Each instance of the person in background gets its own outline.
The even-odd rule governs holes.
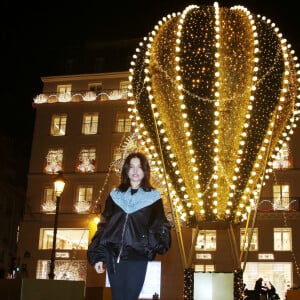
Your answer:
[[[269,287],[267,292],[268,296],[268,299],[271,300],[279,300],[280,298],[278,294],[276,293],[276,289],[274,285],[269,281]]]
[[[145,279],[148,261],[152,261],[157,254],[165,254],[171,246],[170,224],[165,215],[163,204],[160,192],[153,187],[150,182],[150,165],[145,155],[140,152],[135,152],[128,155],[124,162],[121,172],[121,181],[118,187],[112,190],[106,200],[105,207],[97,230],[88,248],[87,255],[88,261],[95,269],[97,273],[101,273],[105,271],[104,264],[106,268],[111,288],[113,300],[137,300],[142,289]]]
[[[256,300],[260,300],[260,299],[261,294],[264,298],[265,299],[267,299],[267,286],[266,288],[263,284],[263,278],[259,277],[261,278],[258,278],[255,284],[254,290],[255,294],[255,298]]]

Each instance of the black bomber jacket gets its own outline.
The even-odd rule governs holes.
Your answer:
[[[171,244],[170,224],[165,215],[162,199],[159,199],[150,205],[142,208],[132,213],[127,213],[113,201],[112,197],[108,196],[103,214],[101,216],[101,221],[98,225],[98,228],[89,245],[87,253],[88,262],[93,266],[100,261],[106,263],[108,258],[114,257],[116,261],[121,259],[128,260],[153,260],[157,254],[164,254],[170,248]]]

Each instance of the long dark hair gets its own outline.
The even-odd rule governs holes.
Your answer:
[[[151,172],[149,162],[147,158],[143,153],[139,152],[133,152],[128,155],[124,162],[121,172],[121,182],[118,188],[121,192],[125,192],[131,186],[129,176],[128,178],[128,174],[130,167],[130,162],[132,158],[138,158],[140,161],[141,167],[144,173],[144,176],[141,182],[140,187],[144,189],[145,191],[149,191],[154,188],[153,187],[150,182],[150,178]]]

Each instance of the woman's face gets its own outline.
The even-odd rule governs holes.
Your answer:
[[[131,186],[138,187],[140,183],[144,176],[144,172],[141,167],[140,159],[136,157],[135,157],[130,160],[130,167],[128,172],[128,176],[130,180]]]

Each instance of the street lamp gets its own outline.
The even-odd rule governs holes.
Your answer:
[[[60,172],[55,179],[54,184],[54,190],[56,198],[56,206],[55,217],[53,235],[53,240],[51,258],[50,267],[50,271],[48,275],[49,279],[54,279],[55,276],[54,271],[55,266],[56,246],[56,239],[57,233],[58,217],[59,211],[60,197],[64,189],[65,184],[65,180]]]

